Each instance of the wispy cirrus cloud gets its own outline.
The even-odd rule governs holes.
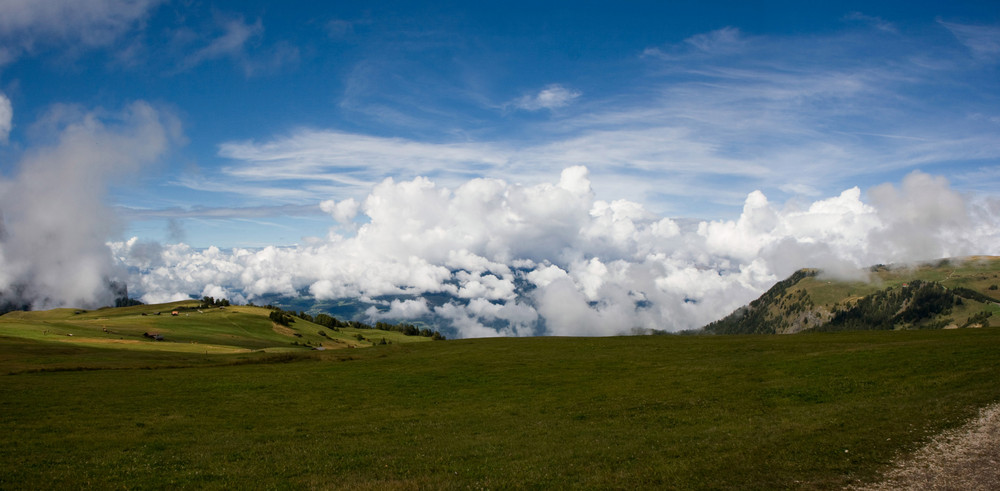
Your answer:
[[[212,39],[205,45],[188,55],[184,61],[184,68],[190,68],[208,60],[212,60],[224,57],[241,57],[245,52],[245,45],[250,41],[261,37],[263,33],[263,25],[260,18],[252,23],[248,23],[241,17],[219,19],[218,23],[221,33]]]
[[[994,62],[1000,60],[1000,26],[990,25],[975,25],[947,22],[942,20],[938,22],[949,30],[963,45],[967,47],[974,56],[979,59]]]
[[[898,33],[899,31],[897,27],[891,22],[887,21],[880,17],[876,16],[867,15],[861,12],[854,11],[844,16],[844,20],[858,22],[867,24],[884,31],[892,33]]]
[[[149,209],[134,208],[119,206],[115,208],[117,215],[126,220],[173,219],[203,218],[208,219],[259,218],[321,215],[325,212],[316,205],[278,205],[274,206],[216,207],[197,206],[184,208],[180,207]]]
[[[216,14],[214,24],[210,30],[212,34],[208,36],[185,29],[175,34],[175,47],[181,54],[176,71],[186,71],[204,63],[224,59],[230,60],[243,70],[246,77],[270,72],[283,66],[294,63],[298,60],[299,52],[297,48],[286,42],[281,42],[268,46],[263,45],[264,29],[263,21],[259,18],[252,22],[239,15],[220,14]]]
[[[42,2],[30,0],[0,0],[0,57],[0,65],[25,53],[29,53],[44,46],[54,46],[72,51],[82,48],[104,47],[119,39],[128,32],[142,27],[144,21],[163,0],[97,0],[81,2],[70,0],[54,0]]]
[[[534,110],[571,102],[573,111],[556,111],[544,119],[525,114],[505,114],[503,119],[526,118],[519,137],[488,130],[455,134],[446,130],[455,121],[456,107],[431,97],[418,98],[421,85],[442,86],[396,80],[402,90],[372,101],[363,93],[348,97],[370,116],[385,119],[404,136],[382,136],[334,129],[302,128],[269,138],[222,143],[217,154],[224,159],[217,176],[181,179],[174,183],[199,190],[238,195],[257,204],[301,204],[360,199],[384,178],[409,179],[425,175],[444,185],[456,186],[470,178],[487,176],[528,185],[536,184],[565,166],[586,165],[595,181],[595,192],[604,199],[630,195],[656,212],[673,216],[722,217],[757,188],[779,199],[815,197],[856,185],[865,186],[896,179],[913,170],[980,168],[1000,158],[1000,144],[995,137],[1000,109],[986,94],[1000,89],[1000,83],[975,66],[954,63],[967,49],[965,44],[939,42],[956,27],[942,24],[934,36],[889,29],[860,14],[850,18],[863,24],[840,32],[803,36],[746,35],[735,28],[720,29],[635,53],[643,71],[618,78],[613,92],[588,89],[586,101],[561,84],[530,92],[520,100]],[[378,60],[363,60],[350,71],[348,88],[389,73]],[[447,51],[453,47],[434,36],[418,49]],[[994,180],[973,185],[986,190]],[[959,178],[957,184],[973,187],[971,181]],[[484,102],[476,110],[497,109]],[[988,40],[989,29],[976,34]]]
[[[311,129],[299,130],[269,141],[227,142],[220,146],[220,156],[233,160],[222,171],[235,180],[246,182],[321,186],[331,194],[320,199],[357,197],[385,176],[431,176],[449,185],[482,174],[532,184],[559,168],[585,164],[597,179],[599,193],[637,195],[656,210],[688,214],[698,207],[676,204],[676,199],[703,207],[737,205],[746,193],[757,188],[781,195],[815,195],[845,186],[891,178],[891,174],[951,162],[967,162],[1000,157],[994,124],[989,123],[999,109],[956,98],[953,105],[940,105],[920,97],[923,92],[947,89],[955,72],[924,63],[909,63],[906,55],[924,55],[917,40],[876,28],[869,32],[791,39],[742,36],[736,29],[724,29],[694,37],[676,45],[647,49],[643,58],[650,72],[624,91],[576,108],[572,114],[537,123],[531,141],[519,142],[508,139],[434,142]],[[564,103],[571,97],[562,86],[551,86],[550,95],[524,96],[523,105],[536,109]],[[887,55],[865,55],[865,45],[876,40],[888,44]],[[961,114],[975,108],[977,118]],[[741,56],[730,56],[738,47]]]
[[[298,197],[308,199],[327,198],[319,193],[330,193],[335,197],[363,193],[387,176],[414,177],[418,175],[437,175],[466,178],[475,173],[495,170],[509,161],[510,152],[488,143],[429,143],[400,138],[389,138],[332,131],[305,129],[294,132],[289,136],[265,142],[227,142],[220,146],[219,155],[235,162],[220,169],[222,173],[241,182],[278,184],[273,188],[280,189],[283,184],[296,183],[295,189]],[[301,183],[306,183],[314,192],[303,196]]]

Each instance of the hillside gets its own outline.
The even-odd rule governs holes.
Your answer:
[[[944,260],[929,264],[906,266],[873,265],[864,275],[867,281],[844,281],[826,277],[821,270],[804,269],[779,282],[756,300],[716,322],[705,326],[705,331],[717,334],[758,334],[791,333],[806,331],[881,330],[985,327],[1000,324],[1000,275],[1000,257],[977,256]]]
[[[272,320],[274,310],[263,307],[247,306],[205,307],[200,301],[192,300],[156,305],[143,305],[93,310],[57,309],[46,311],[16,311],[0,316],[0,336],[38,343],[135,351],[201,354],[231,354],[257,352],[284,352],[305,351],[316,348],[331,349],[368,347],[378,343],[424,342],[431,339],[426,336],[414,336],[389,330],[341,326],[327,327],[305,319],[287,316],[286,326]]]

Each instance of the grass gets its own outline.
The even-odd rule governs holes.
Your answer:
[[[108,487],[286,488],[586,488],[831,489],[872,478],[898,454],[912,450],[931,434],[960,424],[982,406],[1000,400],[1000,328],[972,330],[873,332],[761,336],[486,339],[380,346],[370,349],[277,355],[253,353],[210,357],[181,353],[158,353],[189,368],[150,370],[128,369],[129,359],[120,360],[116,370],[25,372],[0,377],[0,489]],[[17,354],[35,342],[38,369],[74,359],[94,360],[100,352],[123,356],[130,351],[58,345],[77,352],[44,354],[46,342],[0,337],[0,360]],[[148,354],[133,361],[148,364]]]
[[[989,290],[994,285],[1000,286],[1000,257],[975,256],[967,258],[933,262],[929,264],[906,267],[894,267],[867,274],[867,281],[839,281],[822,275],[806,278],[788,290],[792,297],[801,290],[805,290],[814,304],[829,310],[836,304],[843,304],[845,300],[856,300],[886,288],[898,288],[907,283],[916,280],[939,282],[947,288],[965,287],[986,294],[996,299],[1000,299],[1000,290]],[[1000,326],[1000,303],[981,303],[966,299],[963,306],[957,306],[947,317],[953,319],[956,325],[960,325],[971,316],[984,310],[991,311],[994,315],[988,322],[994,326]]]
[[[291,352],[307,350],[311,347],[322,346],[330,349],[368,347],[385,339],[387,343],[427,342],[429,337],[407,336],[397,332],[368,329],[363,330],[346,328],[335,331],[298,318],[290,327],[278,326],[268,319],[269,310],[262,307],[234,306],[223,309],[198,309],[199,301],[183,301],[166,304],[86,311],[74,309],[56,309],[47,311],[11,312],[0,317],[0,335],[30,341],[115,350],[196,354],[234,354],[260,351],[271,352]],[[155,333],[164,336],[164,341],[155,341],[145,337],[144,333]],[[11,360],[0,360],[0,368],[13,369]],[[128,353],[125,358],[135,357],[135,353]],[[170,315],[175,310],[179,315]]]

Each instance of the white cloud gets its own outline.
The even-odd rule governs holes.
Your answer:
[[[358,297],[374,301],[381,295],[449,294],[450,301],[432,308],[419,298],[397,299],[369,313],[376,319],[436,319],[447,332],[460,336],[530,335],[607,335],[654,329],[674,330],[700,327],[753,299],[776,281],[803,267],[824,267],[832,274],[858,278],[858,268],[880,263],[933,259],[946,255],[997,254],[1000,235],[1000,206],[986,201],[974,206],[941,178],[913,172],[899,186],[885,185],[871,189],[867,203],[858,187],[805,205],[793,201],[779,207],[758,190],[749,194],[738,218],[681,226],[628,200],[603,201],[595,198],[586,168],[565,168],[557,182],[525,186],[494,179],[473,179],[451,189],[424,178],[398,182],[389,178],[373,188],[358,211],[367,218],[350,238],[331,233],[327,240],[294,247],[197,251],[183,245],[141,249],[135,240],[110,245],[119,262],[141,269],[130,285],[152,298],[172,298],[181,294],[200,295],[207,291],[241,292],[249,298],[272,293],[295,295],[305,290],[319,299]],[[325,209],[336,211],[336,202]]]
[[[199,33],[183,28],[174,33],[174,41],[171,47],[179,59],[177,63],[176,71],[181,72],[192,69],[204,63],[220,60],[229,60],[242,69],[245,75],[249,77],[265,73],[270,73],[284,66],[298,62],[299,58],[299,49],[285,40],[270,44],[263,43],[265,29],[261,18],[249,23],[242,15],[218,13],[214,17],[214,23],[204,28],[205,33]]]
[[[296,196],[319,200],[335,192],[341,200],[365,193],[388,176],[414,178],[422,172],[447,173],[446,169],[461,169],[468,166],[484,169],[493,169],[505,164],[509,157],[509,152],[484,143],[435,144],[396,138],[388,138],[338,132],[305,129],[286,137],[264,142],[227,142],[220,145],[219,156],[238,161],[221,169],[228,179],[207,183],[183,182],[179,183],[193,188],[198,186],[260,196]],[[457,183],[468,179],[469,172],[459,172],[460,180],[453,175],[448,183]],[[289,193],[288,183],[305,183],[296,185],[293,193]],[[269,187],[256,187],[259,183],[266,183]]]
[[[238,17],[220,19],[218,23],[222,31],[220,35],[211,40],[208,44],[190,54],[185,61],[185,66],[189,68],[208,60],[212,60],[224,57],[238,57],[244,53],[245,45],[252,39],[260,37],[263,32],[263,25],[261,19],[257,19],[254,23],[250,24]]]
[[[376,307],[371,307],[366,311],[366,315],[369,319],[376,320],[380,319],[403,320],[409,320],[418,319],[430,315],[431,311],[426,301],[422,299],[400,300],[396,299],[389,302],[389,309],[385,311],[381,311]]]
[[[64,0],[37,1],[33,0],[0,0],[0,10],[3,14],[0,18],[0,42],[7,50],[10,57],[15,57],[23,52],[30,52],[42,45],[58,45],[73,50],[82,47],[91,48],[107,46],[134,28],[140,27],[149,14],[163,0],[90,0],[86,1]]]
[[[996,26],[963,24],[939,21],[947,29],[978,58],[993,61],[1000,59],[1000,27]]]
[[[13,110],[10,100],[4,94],[0,93],[0,144],[6,144],[8,141],[9,134],[12,128]]]
[[[529,111],[535,111],[543,109],[554,109],[564,107],[568,105],[583,94],[576,90],[568,89],[558,84],[550,84],[536,94],[523,96],[513,101],[509,104],[516,108]]]
[[[855,185],[870,186],[891,176],[946,163],[988,162],[1000,158],[989,99],[975,93],[944,106],[918,95],[924,93],[951,93],[954,80],[983,76],[958,69],[953,65],[963,46],[925,50],[926,40],[875,30],[806,37],[742,36],[736,29],[721,29],[658,50],[671,55],[642,57],[645,73],[612,95],[592,95],[586,108],[531,127],[532,137],[525,141],[492,140],[488,132],[480,138],[441,136],[438,141],[383,137],[304,128],[266,140],[222,143],[219,154],[234,161],[223,170],[226,179],[183,183],[199,189],[228,190],[275,201],[359,199],[386,176],[407,180],[424,174],[443,186],[456,187],[473,177],[486,176],[533,186],[563,168],[583,164],[595,178],[595,192],[606,202],[627,195],[658,213],[719,217],[710,211],[734,204],[756,188],[782,200],[791,193],[814,199]],[[555,84],[507,105],[539,109],[576,101],[573,90]],[[996,82],[973,80],[971,84],[987,95]],[[988,32],[977,37],[979,45],[989,47]],[[886,48],[872,54],[868,46],[875,41]],[[740,56],[727,56],[727,50],[739,48]]]
[[[345,224],[351,222],[357,214],[360,208],[360,204],[352,198],[338,202],[331,200],[327,200],[320,203],[320,208],[325,212],[331,215],[337,222]]]
[[[17,172],[8,179],[0,179],[0,215],[3,219],[0,241],[0,269],[5,270],[5,280],[0,287],[10,297],[11,288],[38,307],[106,305],[112,300],[105,281],[119,276],[104,245],[120,225],[104,202],[109,183],[160,157],[171,146],[173,124],[169,116],[142,102],[131,105],[119,114],[92,112],[73,119],[61,121],[53,145],[28,151],[18,164]],[[153,251],[147,250],[138,255],[140,260],[148,260]]]
[[[705,52],[717,53],[722,52],[726,53],[738,50],[743,44],[742,34],[738,28],[730,27],[726,27],[711,32],[694,35],[684,41],[699,50]]]

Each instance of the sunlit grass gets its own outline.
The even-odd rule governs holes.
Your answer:
[[[369,347],[377,343],[406,343],[431,341],[428,337],[406,336],[399,332],[348,328],[333,330],[298,318],[288,327],[276,325],[268,319],[269,309],[251,306],[199,309],[197,300],[167,304],[87,311],[76,309],[60,309],[30,312],[12,312],[0,317],[0,336],[16,337],[28,340],[132,351],[220,354],[243,353],[253,351],[282,352],[303,351],[320,346],[330,349]],[[152,340],[144,334],[160,334],[164,341]]]

